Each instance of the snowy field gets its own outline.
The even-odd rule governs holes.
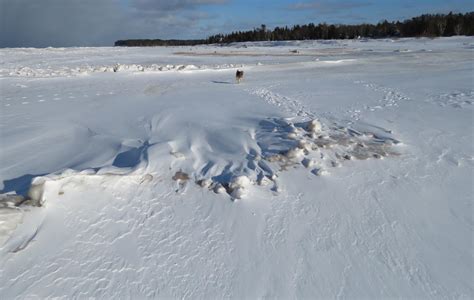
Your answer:
[[[474,98],[474,38],[458,37],[437,39],[278,42],[247,43],[224,46],[137,48],[84,48],[0,49],[0,298],[54,297],[143,298],[362,298],[400,297],[413,298],[474,298],[473,270]],[[235,84],[236,68],[246,71],[243,82]]]

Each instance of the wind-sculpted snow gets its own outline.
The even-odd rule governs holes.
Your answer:
[[[261,121],[255,133],[251,135],[257,147],[252,149],[247,153],[242,153],[241,159],[229,162],[221,166],[209,161],[201,170],[193,170],[180,181],[185,183],[192,178],[197,178],[196,183],[202,187],[218,193],[226,192],[234,199],[239,199],[247,195],[247,191],[250,184],[269,187],[276,192],[280,189],[278,178],[279,173],[288,169],[303,166],[315,175],[327,175],[333,167],[341,167],[345,161],[354,160],[381,159],[387,157],[395,157],[400,155],[396,145],[401,143],[392,137],[389,131],[378,128],[369,127],[360,132],[354,129],[336,125],[322,127],[321,123],[317,120],[295,123],[289,122],[283,119],[270,119]],[[180,159],[187,159],[183,154]],[[173,180],[179,181],[177,177]],[[175,174],[179,175],[180,171]]]
[[[130,48],[2,49],[0,122],[0,298],[238,298],[472,298],[472,172],[474,165],[472,135],[472,37],[433,39],[263,42],[193,47]],[[243,66],[244,79],[238,84],[234,74]]]

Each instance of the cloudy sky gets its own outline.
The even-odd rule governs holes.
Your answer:
[[[180,39],[203,38],[213,34],[230,32],[236,30],[248,30],[265,23],[269,29],[276,26],[324,22],[352,24],[364,22],[377,22],[383,19],[394,20],[401,20],[425,13],[469,12],[474,10],[474,1],[469,0],[294,0],[0,0],[0,47],[95,46],[111,46],[117,39],[142,38]]]

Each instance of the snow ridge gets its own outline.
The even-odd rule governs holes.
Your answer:
[[[214,70],[229,69],[237,67],[244,67],[243,63],[239,65],[229,64],[218,64],[210,66],[206,65],[197,66],[192,64],[186,65],[179,64],[175,65],[170,64],[164,65],[153,64],[149,65],[133,64],[118,64],[111,65],[93,66],[63,67],[34,68],[26,66],[19,67],[12,69],[0,69],[0,75],[7,77],[65,77],[87,75],[97,73],[112,73],[125,72],[132,73],[143,72],[147,73],[152,72],[183,71],[208,70]]]

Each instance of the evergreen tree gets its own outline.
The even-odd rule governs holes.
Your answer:
[[[424,36],[435,37],[444,36],[463,35],[474,36],[474,12],[462,14],[453,14],[451,11],[448,15],[438,14],[426,14],[401,22],[391,22],[384,20],[375,25],[371,24],[347,25],[340,25],[321,23],[317,25],[310,23],[306,25],[296,25],[291,28],[286,27],[276,27],[272,30],[268,30],[267,26],[263,24],[258,28],[248,31],[243,31],[233,32],[229,34],[218,34],[211,36],[204,40],[151,40],[147,39],[143,40],[120,40],[115,43],[116,46],[183,46],[204,44],[227,43],[251,41],[303,40],[312,39],[350,39],[362,37],[369,38],[404,37],[419,37]]]

